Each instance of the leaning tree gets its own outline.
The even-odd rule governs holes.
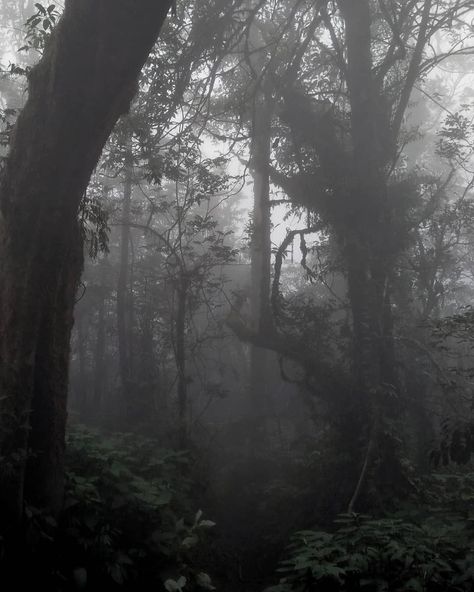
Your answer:
[[[2,462],[0,497],[0,524],[7,531],[21,520],[24,495],[35,504],[57,513],[62,499],[69,345],[76,288],[82,269],[82,241],[78,223],[78,208],[106,140],[119,117],[126,112],[136,89],[139,73],[157,37],[171,4],[172,0],[66,0],[64,12],[39,63],[30,71],[28,100],[17,122],[9,153],[0,175],[0,451]],[[28,449],[37,451],[28,461]]]

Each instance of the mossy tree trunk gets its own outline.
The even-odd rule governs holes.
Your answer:
[[[394,149],[390,118],[384,107],[384,98],[380,86],[375,79],[372,59],[371,6],[368,0],[340,0],[339,4],[345,25],[345,39],[347,51],[347,70],[346,77],[351,113],[352,162],[345,215],[350,222],[346,227],[344,255],[347,267],[348,294],[352,315],[354,343],[354,366],[356,390],[368,413],[368,445],[358,486],[348,508],[353,511],[359,491],[364,483],[377,455],[379,464],[391,474],[390,481],[394,487],[399,476],[399,465],[392,438],[384,435],[383,421],[397,417],[399,411],[395,403],[398,390],[393,341],[392,313],[390,303],[390,278],[396,257],[391,240],[393,231],[389,214],[387,171],[392,164]]]
[[[120,115],[126,112],[135,90],[139,73],[156,39],[172,0],[66,0],[64,13],[42,58],[29,77],[29,97],[17,123],[9,154],[0,178],[0,452],[2,459],[0,498],[0,527],[4,531],[15,529],[21,520],[24,497],[56,513],[60,510],[62,499],[69,343],[75,294],[82,268],[82,241],[77,219],[78,208],[106,140]],[[26,461],[29,447],[33,455],[31,464]]]

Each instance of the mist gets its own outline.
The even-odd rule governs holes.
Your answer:
[[[285,592],[471,592],[474,588],[473,522],[474,484],[474,85],[473,2],[469,0],[80,0],[51,3],[2,1],[0,15],[0,584],[5,590],[39,585],[50,591]]]

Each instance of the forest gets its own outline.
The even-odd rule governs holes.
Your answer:
[[[0,586],[2,590],[182,592],[470,592],[474,591],[474,0],[47,0],[2,0],[0,7]]]

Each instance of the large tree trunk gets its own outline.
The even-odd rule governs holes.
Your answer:
[[[0,180],[0,448],[2,467],[0,494],[0,528],[13,530],[20,520],[22,512],[28,440],[34,446],[35,460],[44,472],[35,471],[36,482],[28,478],[28,493],[46,507],[56,512],[61,506],[69,341],[75,292],[82,266],[82,243],[77,221],[78,207],[104,144],[119,116],[127,110],[141,69],[165,19],[171,0],[66,0],[64,14],[41,60],[29,75],[29,98],[18,120],[9,155]]]
[[[371,13],[369,0],[341,0],[340,5],[345,20],[347,53],[347,83],[350,97],[351,113],[351,131],[353,150],[352,177],[346,212],[348,222],[345,255],[347,261],[349,294],[352,309],[360,378],[366,387],[378,389],[382,383],[394,380],[394,373],[391,367],[391,322],[389,292],[390,273],[393,268],[395,256],[391,242],[391,228],[388,207],[387,169],[392,164],[393,150],[389,117],[382,105],[384,100],[373,76],[371,49]]]
[[[42,301],[43,309],[37,337],[38,346],[35,353],[33,396],[30,413],[28,446],[31,455],[28,459],[25,486],[25,498],[36,507],[45,507],[56,514],[61,510],[64,472],[64,447],[67,410],[69,343],[73,320],[74,299],[78,280],[82,269],[82,243],[80,239],[78,229],[70,228],[76,232],[72,246],[68,249],[68,243],[72,238],[63,231],[61,242],[51,249],[48,272],[43,268],[42,281],[47,282],[48,290]],[[60,273],[54,272],[57,265]]]
[[[390,249],[390,224],[387,212],[387,183],[386,170],[393,156],[390,123],[383,109],[383,99],[373,77],[371,42],[371,11],[369,0],[340,0],[339,4],[345,21],[347,56],[347,83],[351,105],[352,175],[346,207],[347,223],[344,254],[347,266],[349,299],[352,313],[354,341],[354,365],[357,395],[367,410],[368,433],[369,443],[363,466],[370,470],[376,452],[379,458],[379,464],[393,469],[393,480],[397,479],[392,442],[383,436],[382,420],[390,412],[396,385],[389,287],[389,279],[394,256]],[[349,505],[352,512],[355,500]],[[363,481],[368,474],[361,474]]]

